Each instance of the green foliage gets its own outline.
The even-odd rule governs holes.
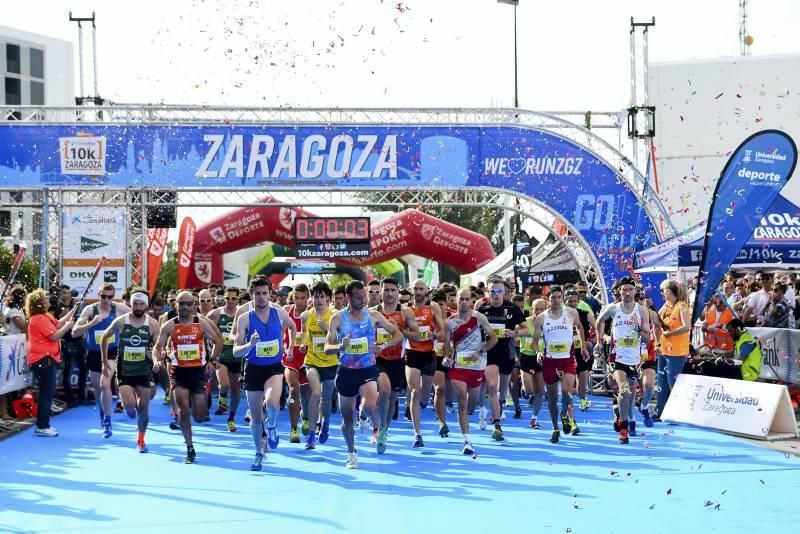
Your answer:
[[[338,274],[328,275],[326,280],[329,286],[334,289],[340,286],[344,286],[352,280],[352,278],[350,275],[342,273],[336,273]]]
[[[20,284],[29,292],[39,287],[39,264],[27,258],[25,258],[22,263],[18,272],[15,283]],[[11,251],[0,245],[0,277],[7,280],[15,260],[15,254]]]
[[[165,295],[171,289],[177,289],[177,274],[178,270],[177,253],[177,244],[173,241],[168,241],[166,245],[162,264],[158,279],[156,283],[156,294],[160,294]]]

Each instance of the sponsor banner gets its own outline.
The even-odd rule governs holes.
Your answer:
[[[27,344],[26,335],[22,334],[15,335],[0,336],[0,394],[4,394],[22,389],[31,386],[33,381],[33,377],[27,363]]]
[[[288,262],[289,264],[285,272],[287,274],[333,274],[337,272],[337,265],[332,262],[292,261],[294,262]]]
[[[193,260],[195,252],[195,237],[196,227],[194,222],[191,217],[185,217],[182,222],[179,232],[178,245],[178,284],[179,288],[184,289],[188,287],[187,284],[192,267]]]
[[[127,234],[127,221],[125,208],[109,207],[65,207],[63,211],[62,228],[63,247],[61,279],[73,289],[83,293],[101,257],[106,256],[105,261],[98,276],[98,284],[91,289],[98,293],[102,283],[111,283],[119,297],[128,285]]]
[[[709,213],[700,265],[700,281],[692,315],[692,324],[696,321],[706,304],[714,294],[724,275],[733,263],[739,252],[753,233],[761,218],[790,178],[796,165],[797,149],[792,139],[781,131],[766,130],[752,135],[736,149],[726,164],[717,183]]]
[[[759,340],[763,357],[760,372],[760,379],[781,381],[792,384],[800,384],[800,330],[792,329],[758,328],[747,328],[748,332]]]
[[[790,398],[785,385],[781,385],[710,377],[699,375],[680,374],[671,391],[669,399],[661,417],[663,421],[689,424],[723,431],[728,433],[766,440],[797,437],[798,433]]]
[[[297,246],[296,252],[297,258],[339,258],[343,259],[350,258],[370,258],[370,246],[369,242],[362,243],[360,242],[326,242],[324,243],[302,243]]]
[[[494,188],[519,192],[556,211],[580,233],[595,255],[608,286],[626,270],[620,268],[633,253],[634,245],[644,248],[655,242],[655,231],[649,220],[637,225],[640,208],[637,198],[613,168],[588,149],[548,132],[511,126],[415,126],[335,125],[318,126],[143,126],[94,126],[89,133],[108,138],[105,176],[95,177],[62,174],[60,165],[53,157],[60,137],[75,137],[85,126],[0,125],[0,173],[6,187],[94,186],[100,183],[109,187],[162,187],[166,182],[174,189],[231,187],[300,190],[382,188],[417,190],[444,187]],[[270,224],[248,233],[234,224],[198,236],[198,242],[211,249],[216,243],[230,251],[253,245],[257,237],[289,246],[294,244],[270,237]],[[644,285],[660,283],[660,277],[643,277]],[[255,221],[241,223],[251,228]]]
[[[148,272],[147,276],[149,293],[153,294],[163,260],[169,229],[165,228],[147,228],[147,235]],[[133,279],[134,284],[139,285],[141,282],[142,257],[140,252],[137,261],[137,265]]]
[[[77,137],[65,137],[59,138],[59,150],[61,169],[61,174],[68,175],[104,176],[106,172],[106,137],[89,134]]]

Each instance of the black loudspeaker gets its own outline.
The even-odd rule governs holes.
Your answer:
[[[176,191],[170,191],[162,190],[160,191],[154,191],[151,196],[151,202],[158,203],[169,203],[173,205],[165,206],[148,206],[146,210],[146,223],[148,228],[176,228],[177,224],[177,209],[174,205],[176,201]]]

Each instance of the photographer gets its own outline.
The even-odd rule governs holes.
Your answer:
[[[65,397],[69,407],[74,407],[80,404],[86,404],[86,396],[88,371],[86,359],[86,348],[84,336],[73,337],[70,331],[62,339],[62,359],[64,367],[63,374],[63,388]],[[53,309],[55,318],[60,319],[72,309],[76,304],[77,291],[73,290],[67,285],[61,285],[59,289],[58,300]],[[77,399],[73,397],[72,384],[72,369],[73,361],[78,368],[79,372],[77,387]]]

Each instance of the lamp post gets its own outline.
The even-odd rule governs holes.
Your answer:
[[[519,109],[518,91],[518,75],[517,46],[517,7],[519,3],[519,0],[497,0],[498,3],[503,4],[512,5],[514,8],[514,109]]]

